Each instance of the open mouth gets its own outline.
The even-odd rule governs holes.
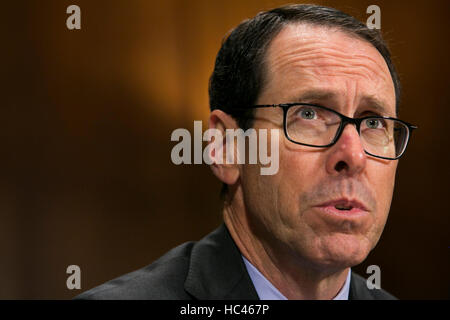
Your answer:
[[[367,212],[367,208],[362,203],[357,200],[352,200],[344,198],[333,200],[324,203],[318,206],[322,208],[331,213],[331,212],[338,213],[345,213],[346,215],[351,214],[357,214],[365,212]]]
[[[335,206],[336,209],[341,210],[348,211],[354,208],[352,207],[354,206],[349,205],[337,204]]]

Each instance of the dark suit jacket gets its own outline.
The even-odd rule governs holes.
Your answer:
[[[226,227],[223,223],[219,228],[198,242],[187,242],[171,250],[156,261],[148,266],[115,279],[81,294],[75,299],[198,299],[202,300],[213,299],[236,299],[249,300],[258,299],[258,295],[248,274],[240,252],[231,237]],[[368,290],[365,279],[352,272],[349,299],[396,299],[393,296],[381,289]]]

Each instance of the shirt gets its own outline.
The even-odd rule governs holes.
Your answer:
[[[280,293],[278,289],[274,287],[272,283],[260,273],[258,269],[251,264],[244,256],[242,256],[249,275],[251,279],[259,297],[262,300],[288,300],[284,295]],[[349,294],[351,274],[351,269],[350,269],[347,276],[346,280],[343,286],[339,292],[333,300],[348,300]]]

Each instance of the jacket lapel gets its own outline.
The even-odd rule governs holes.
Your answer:
[[[240,299],[249,300],[258,299],[258,295],[248,274],[240,252],[234,242],[225,225],[223,223],[219,228],[195,244],[192,250],[188,274],[184,286],[185,290],[194,297],[201,300],[212,299]]]
[[[351,278],[349,294],[349,300],[373,300],[374,298],[370,293],[366,286],[366,281],[360,276],[353,272],[352,271]]]

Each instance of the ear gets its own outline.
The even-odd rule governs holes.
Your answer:
[[[209,129],[214,129],[219,134],[214,137],[221,139],[221,142],[217,141],[211,142],[209,144],[213,143],[218,147],[210,149],[211,153],[210,156],[212,160],[211,168],[214,174],[219,180],[228,185],[234,185],[238,179],[240,174],[239,167],[236,160],[231,163],[227,163],[226,159],[227,157],[227,152],[234,152],[234,159],[237,159],[236,142],[234,145],[232,150],[228,150],[226,143],[226,129],[237,129],[239,128],[236,121],[228,114],[220,110],[216,110],[212,111],[209,118]]]

